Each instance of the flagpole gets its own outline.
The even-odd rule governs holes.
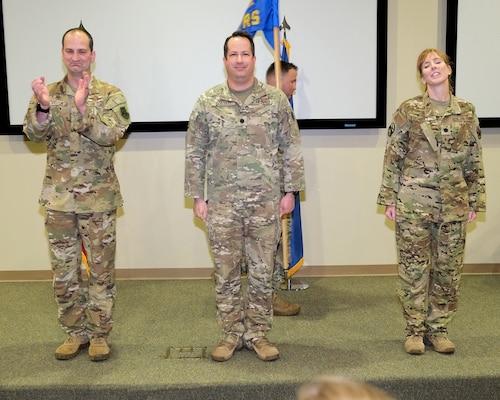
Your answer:
[[[287,279],[288,279],[288,273],[290,262],[289,250],[288,229],[288,215],[285,215],[281,217],[282,223],[282,239],[281,237],[282,242],[283,262],[284,274]]]
[[[88,261],[85,250],[82,243],[82,263],[83,263],[86,270],[88,276],[90,276],[90,268],[88,262]]]
[[[281,61],[279,47],[280,40],[279,39],[279,27],[274,27],[273,29],[274,43],[274,57],[275,69],[276,87],[280,89],[281,89]]]
[[[306,289],[310,286],[306,282],[292,283],[292,275],[303,265],[303,255],[297,264],[295,259],[291,259],[295,257],[291,248],[295,233],[294,229],[298,229],[296,225],[294,228],[296,217],[300,223],[300,198],[295,195],[295,209],[289,214],[282,218],[282,232],[283,254],[283,262],[284,270],[287,281],[287,290],[302,290]],[[281,69],[281,63],[282,59],[288,61],[290,56],[289,51],[289,44],[286,37],[286,30],[291,29],[284,16],[280,30],[283,29],[283,34],[284,38],[283,42],[283,52],[279,57],[279,60],[276,65],[279,65],[279,74],[275,68],[277,80],[282,78]],[[275,51],[279,44],[276,40],[276,35],[274,35]],[[289,228],[292,224],[291,235],[291,239],[290,237]],[[297,230],[302,234],[301,228]],[[297,208],[298,214],[294,215]],[[292,98],[290,100],[293,109]],[[275,53],[275,61],[276,59],[276,51]],[[285,59],[283,53],[286,55]],[[294,262],[293,266],[290,264]]]
[[[280,48],[279,27],[273,27],[274,49],[274,53],[275,75],[276,87],[281,90],[281,65]],[[283,263],[283,267],[285,271],[285,275],[287,275],[289,267],[290,260],[289,255],[288,234],[288,230],[287,215],[283,215],[281,219],[282,225],[282,239]]]

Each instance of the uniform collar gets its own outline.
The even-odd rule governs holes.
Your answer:
[[[450,93],[450,103],[444,115],[452,115],[461,114],[462,110],[458,101],[457,97]],[[423,95],[423,99],[424,105],[426,112],[426,116],[434,115],[434,108],[431,103],[431,99],[426,91]]]

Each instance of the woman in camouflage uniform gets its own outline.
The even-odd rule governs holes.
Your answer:
[[[418,57],[417,70],[426,89],[423,94],[403,102],[395,113],[389,129],[384,161],[382,184],[378,198],[378,203],[386,206],[385,215],[395,222],[399,276],[398,294],[401,301],[406,322],[406,335],[405,350],[411,354],[422,354],[425,350],[424,339],[439,353],[454,353],[455,345],[448,337],[448,326],[456,312],[460,281],[463,263],[467,223],[475,220],[477,211],[485,211],[485,185],[479,123],[472,104],[454,96],[450,82],[451,68],[448,56],[437,49],[426,49]]]

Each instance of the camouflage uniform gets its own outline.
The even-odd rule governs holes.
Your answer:
[[[221,84],[200,95],[191,115],[186,139],[185,194],[187,198],[205,198],[208,202],[207,230],[214,259],[216,288],[217,319],[225,335],[234,334],[248,342],[254,338],[265,336],[272,323],[272,290],[271,283],[274,261],[274,257],[281,231],[279,212],[279,203],[281,199],[280,180],[283,180],[284,189],[288,192],[304,190],[303,160],[298,126],[288,100],[282,91],[255,80],[254,89],[243,104],[231,93],[226,83]],[[241,285],[240,270],[244,258],[248,267],[248,281],[246,305],[244,303]],[[278,150],[283,151],[283,178],[280,178],[280,165],[278,161]]]
[[[74,100],[75,90],[64,79],[48,86],[51,104],[48,120],[38,124],[36,117],[36,98],[32,96],[24,121],[24,132],[29,139],[35,142],[47,142],[47,162],[40,202],[46,209],[46,226],[50,246],[55,296],[58,307],[59,321],[62,327],[68,334],[81,336],[84,342],[90,337],[107,337],[112,327],[112,312],[115,296],[115,231],[116,209],[123,204],[119,185],[114,169],[113,160],[115,150],[114,143],[123,136],[130,122],[126,99],[119,89],[92,76],[89,88],[90,92],[86,102],[87,108],[83,117],[77,109]],[[90,272],[87,289],[82,281],[81,272],[82,240],[86,251]]]
[[[467,220],[469,211],[485,211],[485,185],[479,125],[474,106],[452,95],[450,104],[443,114],[432,106],[430,99],[426,93],[403,103],[395,113],[389,129],[384,164],[382,183],[377,204],[396,206],[396,237],[398,252],[399,278],[398,292],[407,324],[406,330],[408,335],[425,333],[438,336],[446,333],[448,324],[455,315],[464,253]]]

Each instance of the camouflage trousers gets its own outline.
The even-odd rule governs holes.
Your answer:
[[[282,234],[279,240],[275,256],[274,267],[272,281],[272,285],[274,292],[280,289],[282,284],[287,278],[287,272],[285,271],[283,259],[283,240],[284,238]],[[287,241],[287,245],[290,249],[290,236],[292,224],[292,220],[290,215],[284,215],[283,218],[287,227],[288,232]],[[247,269],[246,260],[243,260],[243,264],[241,270],[242,273],[246,275],[247,273]]]
[[[58,308],[58,319],[61,326],[68,334],[81,336],[84,340],[94,337],[107,337],[113,326],[112,313],[115,297],[115,258],[116,240],[115,235],[116,211],[82,214],[54,211],[47,208],[45,223],[50,247],[53,276],[53,285],[55,297]],[[82,278],[82,242],[84,246],[90,272],[88,277]]]
[[[214,272],[217,309],[217,321],[224,335],[235,334],[247,341],[253,338],[265,336],[272,326],[272,278],[276,248],[281,231],[278,205],[274,202],[241,202],[236,204],[208,202],[207,227],[210,245],[214,259]],[[241,276],[241,264],[246,259],[247,271],[246,302],[244,299]]]
[[[398,251],[398,268],[399,278],[397,291],[403,308],[403,312],[406,322],[406,334],[416,333],[443,334],[447,332],[447,328],[456,313],[464,254],[467,222],[463,221],[458,221],[443,223],[436,223],[417,220],[397,220],[396,225],[396,239]]]

